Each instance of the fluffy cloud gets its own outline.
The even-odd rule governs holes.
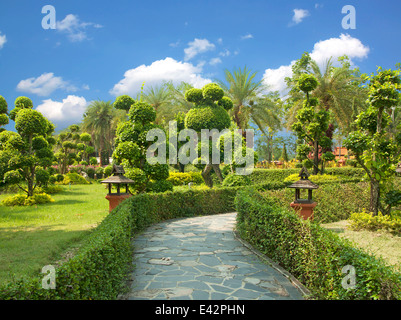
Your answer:
[[[185,48],[184,51],[185,55],[184,60],[186,61],[190,60],[200,53],[203,53],[215,49],[215,45],[207,40],[208,39],[199,39],[195,38],[194,41],[188,43],[189,47]]]
[[[302,22],[304,18],[305,18],[310,15],[308,10],[300,9],[295,9],[293,10],[294,14],[292,20],[295,24],[298,24]]]
[[[153,86],[161,83],[165,81],[173,81],[173,83],[177,84],[183,81],[190,83],[195,87],[201,87],[206,84],[211,82],[211,80],[203,78],[200,73],[202,70],[201,66],[195,66],[190,63],[177,61],[168,57],[166,59],[153,62],[151,65],[142,65],[133,69],[126,71],[123,79],[116,84],[110,92],[113,95],[117,96],[127,94],[132,96],[139,92],[144,80],[145,82],[145,86]]]
[[[72,95],[69,95],[68,97],[62,100],[62,102],[56,101],[49,99],[43,101],[36,109],[61,129],[78,122],[82,120],[83,115],[89,103],[88,103],[84,97],[80,97]]]
[[[88,39],[86,32],[87,27],[99,28],[103,28],[100,24],[96,24],[91,22],[86,22],[80,21],[77,15],[69,14],[62,20],[56,23],[56,29],[61,32],[66,33],[70,41],[75,42],[79,42]]]
[[[332,38],[317,42],[310,54],[311,58],[317,62],[320,67],[324,66],[327,60],[332,58],[333,63],[337,61],[338,57],[345,55],[349,57],[352,64],[352,59],[362,59],[367,58],[369,51],[369,47],[365,46],[359,39],[351,37],[350,35],[341,34],[339,38]],[[269,86],[269,91],[280,91],[281,95],[286,95],[286,85],[284,79],[292,76],[292,66],[295,62],[294,60],[288,65],[281,66],[276,69],[266,69],[263,78],[264,83]]]
[[[1,31],[0,33],[0,49],[2,49],[4,45],[7,41],[6,35],[1,35]]]
[[[249,33],[243,36],[241,36],[241,40],[252,39],[253,37],[253,35]]]
[[[25,80],[22,80],[18,83],[17,88],[18,91],[35,94],[39,96],[47,96],[57,89],[61,89],[72,92],[79,90],[74,86],[65,81],[61,77],[57,77],[52,73],[45,73],[40,76],[36,78],[32,77]]]
[[[219,57],[215,57],[217,58],[212,58],[209,63],[211,64],[209,65],[216,65],[223,62],[222,61]]]

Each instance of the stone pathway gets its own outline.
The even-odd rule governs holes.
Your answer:
[[[135,249],[134,260],[136,267],[132,275],[132,289],[126,299],[133,300],[227,300],[273,300],[277,299],[296,300],[302,300],[303,296],[296,286],[280,272],[263,261],[236,238],[233,229],[235,225],[236,213],[171,220],[151,226],[134,240]]]

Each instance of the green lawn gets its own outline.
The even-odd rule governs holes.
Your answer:
[[[0,206],[0,285],[18,278],[40,271],[43,266],[51,264],[56,265],[69,256],[79,247],[82,239],[108,215],[108,202],[105,198],[107,191],[103,185],[97,184],[85,185],[63,186],[63,192],[51,196],[56,202],[37,206],[27,207],[10,207]],[[0,195],[0,201],[10,194]]]
[[[355,231],[348,228],[348,222],[344,220],[338,222],[323,224],[322,226],[335,232],[341,237],[349,239],[357,246],[366,251],[374,254],[378,257],[382,257],[388,265],[392,265],[397,270],[401,272],[401,237],[390,233],[386,231],[371,231],[365,230]]]

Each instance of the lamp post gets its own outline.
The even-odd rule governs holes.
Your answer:
[[[313,211],[317,204],[317,203],[313,201],[312,196],[312,190],[317,189],[319,186],[311,182],[308,178],[309,176],[306,169],[303,167],[299,175],[301,179],[288,187],[289,188],[295,188],[295,201],[290,204],[291,207],[295,209],[300,216],[305,220],[313,220]],[[301,189],[308,190],[308,199],[301,199]]]
[[[109,193],[107,194],[106,198],[109,202],[109,213],[119,204],[126,199],[132,196],[129,190],[129,184],[135,183],[134,181],[124,176],[125,172],[122,166],[117,165],[113,165],[112,176],[100,182],[108,185],[108,189]],[[116,193],[112,193],[112,185],[116,185],[117,191]],[[126,187],[125,193],[121,193],[121,185]]]

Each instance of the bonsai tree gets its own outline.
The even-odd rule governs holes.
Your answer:
[[[2,129],[1,127],[6,125],[9,123],[9,119],[7,114],[8,112],[8,105],[4,97],[0,96],[0,132],[4,131],[3,127]]]
[[[331,140],[327,137],[326,132],[329,126],[330,115],[328,111],[324,110],[317,111],[319,100],[316,98],[310,97],[311,92],[318,86],[318,82],[314,76],[305,74],[302,74],[298,80],[298,89],[306,94],[306,98],[301,109],[297,112],[296,121],[292,126],[292,130],[298,135],[298,141],[297,156],[298,160],[304,160],[303,165],[308,168],[308,156],[311,155],[313,162],[313,174],[319,174],[319,153],[323,148],[327,148],[331,143]]]
[[[229,110],[234,106],[232,100],[224,96],[224,91],[216,84],[212,83],[206,85],[201,89],[194,88],[187,91],[185,95],[186,100],[194,104],[194,107],[187,114],[185,118],[185,126],[186,128],[195,130],[199,135],[203,129],[211,130],[216,129],[219,131],[230,128],[231,122],[230,117],[226,111]],[[207,186],[211,188],[213,187],[213,182],[210,175],[212,168],[221,182],[223,182],[223,178],[220,169],[219,164],[213,164],[209,153],[209,159],[202,159],[205,164],[206,164],[202,172],[202,176]],[[210,149],[210,146],[202,146]],[[210,141],[211,146],[212,141]]]
[[[159,129],[164,131],[163,127],[156,125],[154,122],[156,118],[156,110],[150,105],[141,101],[136,101],[130,108],[128,114],[128,121],[120,123],[117,128],[116,132],[115,149],[112,156],[115,163],[124,165],[127,177],[135,181],[137,183],[130,187],[133,191],[138,192],[150,191],[157,192],[163,192],[168,190],[172,190],[173,187],[171,182],[166,181],[169,175],[169,168],[168,164],[150,164],[147,162],[146,153],[152,142],[147,141],[146,137],[148,132],[153,129]]]
[[[401,192],[392,187],[392,181],[395,175],[395,169],[397,164],[400,160],[401,150],[401,127],[398,127],[398,132],[393,138],[389,131],[391,120],[391,115],[392,108],[399,105],[401,84],[400,74],[400,70],[384,70],[379,66],[376,75],[372,74],[369,78],[369,95],[368,100],[369,106],[367,110],[360,113],[355,122],[355,131],[351,132],[344,144],[354,155],[356,160],[365,171],[370,181],[370,211],[376,216],[380,210],[383,214],[389,214],[391,207],[401,203]],[[381,202],[383,193],[385,206]]]
[[[30,108],[22,108],[15,114],[15,128],[18,132],[3,131],[0,135],[0,162],[7,163],[7,172],[4,173],[4,183],[17,184],[20,189],[27,193],[27,197],[31,197],[37,185],[46,185],[49,175],[45,174],[42,169],[45,169],[51,165],[53,158],[52,145],[55,141],[51,136],[54,130],[54,125],[51,123],[39,112]],[[26,182],[26,188],[21,184],[22,180]]]

